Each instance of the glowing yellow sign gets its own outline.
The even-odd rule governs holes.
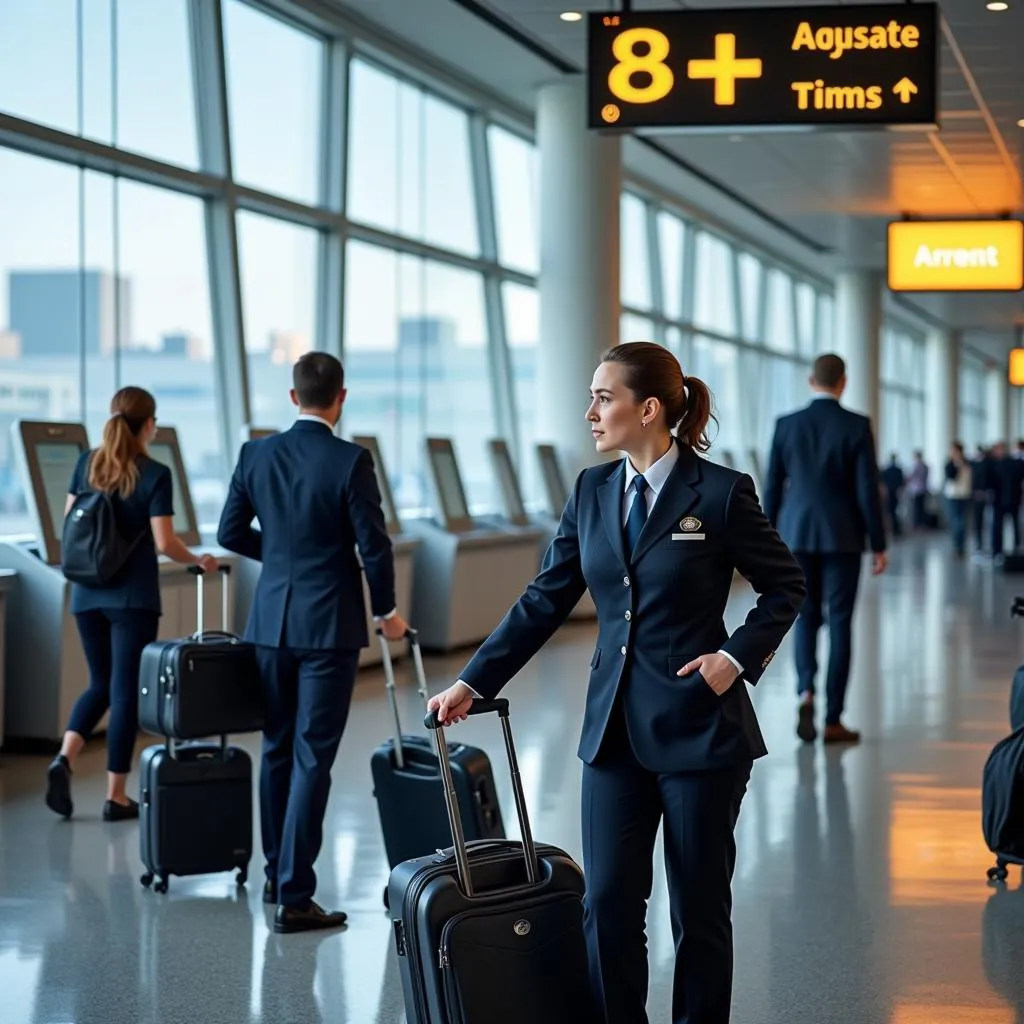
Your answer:
[[[715,82],[714,93],[714,102],[716,106],[730,106],[735,104],[737,79],[754,79],[762,77],[763,67],[761,59],[757,58],[736,59],[736,35],[726,33],[715,35],[715,59],[691,59],[688,63],[688,78],[693,79],[711,79]]]
[[[1020,348],[1016,348],[1010,351],[1009,362],[1009,384],[1016,386],[1024,386],[1024,349]]]
[[[893,222],[888,227],[888,285],[894,291],[1016,291],[1024,289],[1024,222],[1013,220],[969,221]]]

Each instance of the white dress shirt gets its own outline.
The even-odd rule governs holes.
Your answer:
[[[322,417],[313,414],[305,413],[300,413],[297,418],[298,421],[315,422],[327,427],[333,435],[334,431],[334,425]],[[397,606],[384,616],[374,616],[374,621],[379,621],[392,618],[397,614]]]

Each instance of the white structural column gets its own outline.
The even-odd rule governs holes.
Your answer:
[[[543,86],[538,93],[537,128],[540,165],[540,330],[537,355],[536,439],[555,444],[569,479],[595,459],[593,443],[584,420],[587,390],[601,353],[619,341],[620,298],[619,265],[619,215],[622,180],[620,140],[590,132],[586,126],[585,83],[580,80]]]
[[[847,364],[848,387],[844,397],[844,404],[870,418],[877,446],[881,437],[881,379],[882,277],[880,272],[872,270],[846,270],[839,273],[836,283],[835,316],[836,348]]]
[[[998,365],[987,370],[987,431],[990,443],[1003,442],[1010,443],[1010,387],[1005,366]]]
[[[959,334],[948,330],[935,329],[929,332],[926,342],[925,421],[925,458],[931,469],[931,480],[935,480],[947,460],[949,444],[958,436],[959,404]]]

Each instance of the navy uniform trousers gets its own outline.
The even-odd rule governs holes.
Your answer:
[[[304,907],[316,891],[316,877],[313,867],[322,846],[323,820],[330,789],[331,771],[348,716],[359,658],[359,650],[327,650],[307,651],[256,646],[256,655],[266,695],[263,756],[260,784],[261,830],[267,877],[277,883],[279,904]]]
[[[749,761],[726,769],[660,774],[646,770],[636,759],[630,741],[619,696],[597,758],[583,768],[582,791],[583,856],[587,886],[585,924],[593,986],[604,1002],[607,1024],[647,1024],[648,973],[645,925],[647,902],[652,892],[654,846],[660,821],[664,818],[664,847],[676,957],[673,980],[672,1024],[727,1024],[730,1018],[733,964],[731,883],[735,864],[735,826],[752,767]]]

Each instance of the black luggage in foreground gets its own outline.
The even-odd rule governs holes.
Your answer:
[[[184,876],[237,870],[236,883],[245,885],[253,844],[252,760],[244,749],[228,746],[223,736],[220,743],[157,744],[143,750],[140,766],[140,855],[146,870],[140,881],[147,887],[156,879],[155,892],[166,892],[170,875]]]
[[[443,729],[437,725],[436,714],[427,715],[428,727],[433,728],[454,844],[454,848],[401,863],[392,872],[389,882],[391,916],[399,961],[408,1024],[593,1024],[604,1019],[596,1011],[590,984],[582,924],[584,883],[580,869],[564,851],[548,845],[534,846],[508,718],[508,701],[475,701],[470,714],[496,711],[500,716],[523,841],[465,842]]]
[[[440,768],[432,739],[428,736],[402,735],[396,697],[394,672],[388,642],[378,630],[381,642],[386,685],[395,724],[395,735],[375,750],[371,758],[371,770],[384,843],[390,867],[448,846],[451,839]],[[447,749],[466,840],[505,838],[505,832],[489,758],[481,749],[461,743],[449,743]],[[415,668],[419,693],[426,704],[427,686],[416,631],[411,629],[407,633]]]
[[[222,631],[203,631],[204,572],[198,566],[190,566],[188,572],[197,576],[198,631],[190,637],[156,641],[144,647],[140,665],[139,722],[143,730],[155,735],[182,740],[229,734],[261,731],[263,724],[263,692],[253,646],[228,632],[228,566],[220,566],[222,594]]]

